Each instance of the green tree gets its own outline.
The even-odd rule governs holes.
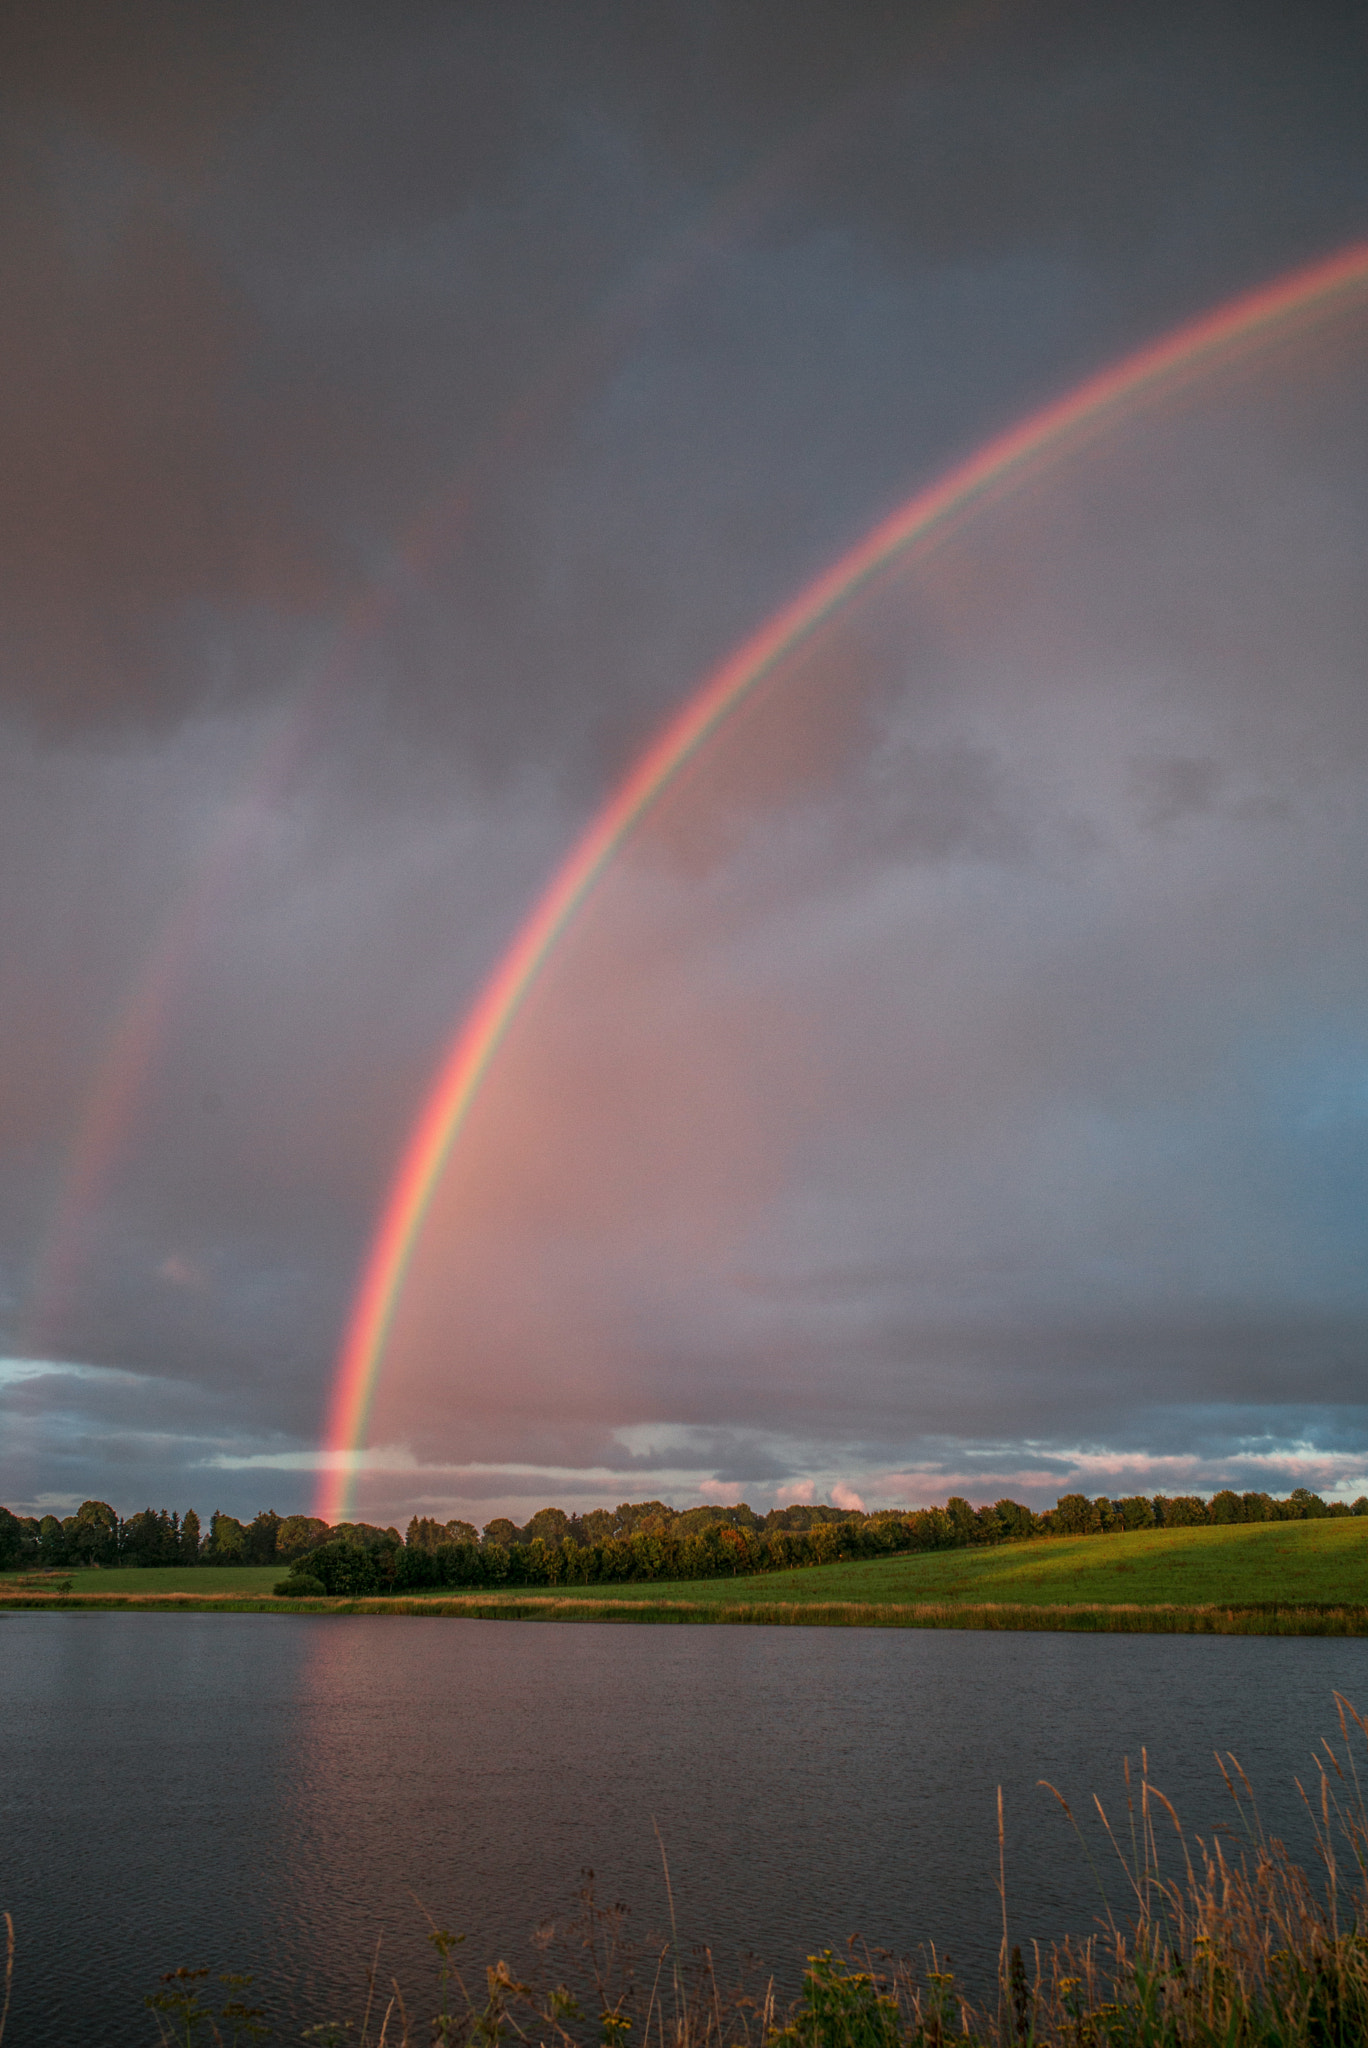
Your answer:
[[[496,1517],[484,1528],[482,1541],[487,1546],[498,1546],[506,1550],[520,1540],[520,1532],[517,1526],[505,1517]]]
[[[350,1542],[356,1547],[378,1551],[390,1547],[399,1548],[402,1542],[399,1532],[393,1527],[383,1528],[365,1523],[344,1522],[333,1526],[329,1534],[329,1539]]]
[[[284,1517],[276,1531],[276,1554],[279,1559],[290,1561],[304,1555],[328,1538],[329,1531],[328,1524],[319,1517],[296,1515]]]
[[[246,1531],[239,1520],[216,1510],[211,1518],[209,1537],[204,1547],[202,1561],[207,1564],[216,1565],[239,1563],[243,1561]]]
[[[1059,1498],[1051,1517],[1055,1534],[1072,1535],[1093,1533],[1101,1529],[1102,1519],[1100,1510],[1095,1502],[1081,1494],[1068,1494]]]
[[[121,1561],[132,1566],[158,1567],[179,1561],[180,1533],[178,1524],[166,1510],[155,1510],[149,1507],[129,1518],[120,1528],[119,1549]]]
[[[1029,1508],[1009,1499],[1003,1499],[996,1502],[993,1510],[1001,1537],[1005,1540],[1018,1540],[1030,1537],[1036,1533],[1037,1518]]]
[[[244,1561],[252,1565],[263,1566],[277,1562],[277,1538],[281,1519],[272,1509],[258,1513],[245,1531],[243,1549]]]
[[[569,1518],[562,1509],[549,1507],[541,1510],[532,1516],[522,1530],[522,1541],[527,1544],[540,1540],[545,1544],[559,1546],[565,1539],[569,1529]]]
[[[187,1509],[180,1526],[179,1550],[179,1561],[183,1564],[197,1564],[200,1558],[201,1534],[199,1517],[194,1509]]]
[[[1246,1518],[1240,1496],[1230,1489],[1223,1489],[1215,1494],[1210,1501],[1208,1511],[1210,1521],[1218,1526],[1243,1522]]]
[[[958,1546],[966,1546],[974,1542],[978,1533],[978,1527],[973,1509],[967,1500],[953,1495],[947,1500],[945,1514],[951,1526],[953,1543]]]
[[[1207,1503],[1198,1496],[1183,1496],[1173,1497],[1157,1496],[1153,1499],[1156,1518],[1163,1527],[1201,1526],[1209,1522]]]
[[[321,1583],[330,1597],[359,1597],[381,1590],[382,1580],[375,1552],[342,1538],[332,1540],[309,1553],[302,1567],[307,1574]]]
[[[42,1517],[39,1527],[39,1559],[45,1568],[60,1567],[68,1562],[68,1549],[66,1536],[61,1522],[55,1515],[47,1514]]]
[[[114,1563],[118,1552],[119,1520],[113,1508],[105,1502],[89,1500],[81,1505],[67,1530],[68,1549],[74,1560],[87,1567],[100,1567]]]
[[[1136,1495],[1122,1498],[1118,1503],[1124,1528],[1130,1530],[1153,1528],[1155,1524],[1155,1514],[1152,1501],[1148,1497]]]

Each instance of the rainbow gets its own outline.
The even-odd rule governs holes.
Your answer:
[[[1368,243],[1359,242],[1244,294],[1120,360],[1008,430],[898,508],[744,642],[677,712],[605,804],[564,861],[486,984],[448,1052],[403,1153],[363,1269],[342,1344],[330,1401],[316,1512],[333,1522],[346,1516],[395,1308],[436,1184],[487,1071],[539,971],[619,849],[683,769],[785,658],[894,559],[916,544],[937,544],[980,508],[1032,480],[1126,410],[1166,395],[1220,364],[1329,310],[1368,283]]]

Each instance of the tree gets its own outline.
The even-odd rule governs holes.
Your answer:
[[[532,1516],[522,1530],[522,1541],[527,1545],[539,1540],[548,1545],[558,1545],[564,1541],[569,1529],[569,1519],[565,1512],[558,1508],[544,1508]]]
[[[1209,1519],[1213,1524],[1222,1525],[1238,1523],[1245,1520],[1243,1504],[1239,1496],[1231,1489],[1223,1489],[1214,1495],[1209,1504]]]
[[[125,1521],[120,1531],[120,1558],[127,1564],[144,1568],[161,1566],[178,1562],[181,1535],[178,1525],[166,1510],[155,1510],[149,1507]]]
[[[319,1581],[330,1597],[358,1597],[380,1590],[381,1578],[375,1552],[343,1539],[334,1539],[309,1553],[304,1566],[307,1575]]]
[[[203,1563],[215,1565],[242,1563],[246,1532],[237,1518],[215,1511],[211,1518],[210,1532],[203,1554]]]
[[[0,1507],[0,1569],[11,1569],[19,1563],[23,1552],[23,1526],[19,1518],[6,1508]]]
[[[1037,1532],[1037,1519],[1030,1509],[1009,1499],[1002,1499],[995,1503],[994,1510],[1000,1534],[1004,1540],[1016,1540],[1028,1538]]]
[[[360,1548],[378,1550],[390,1547],[400,1548],[402,1540],[397,1530],[392,1527],[382,1529],[375,1525],[343,1522],[333,1526],[329,1534],[329,1540],[347,1541]]]
[[[118,1550],[119,1523],[117,1514],[108,1503],[89,1500],[81,1505],[71,1523],[66,1525],[68,1548],[74,1560],[87,1567],[101,1567],[115,1562]]]
[[[1150,1528],[1155,1525],[1155,1512],[1151,1500],[1144,1496],[1129,1496],[1121,1499],[1117,1504],[1121,1514],[1123,1525],[1127,1531]]]
[[[1157,1496],[1153,1499],[1156,1518],[1163,1527],[1200,1526],[1209,1522],[1207,1503],[1198,1496],[1185,1496],[1171,1497]]]
[[[67,1562],[67,1542],[61,1522],[55,1515],[47,1514],[42,1517],[39,1527],[39,1557],[44,1567],[49,1568],[59,1567]]]
[[[197,1564],[200,1558],[201,1536],[199,1517],[194,1509],[187,1509],[181,1523],[180,1532],[179,1561],[183,1564]]]
[[[245,1532],[243,1549],[244,1561],[253,1565],[273,1565],[277,1559],[277,1537],[281,1519],[272,1509],[257,1514]]]
[[[300,1515],[284,1517],[276,1532],[276,1554],[279,1559],[292,1561],[315,1548],[329,1536],[329,1526],[322,1518]]]
[[[507,1517],[497,1517],[484,1527],[483,1542],[486,1546],[497,1545],[506,1550],[520,1540],[520,1530]]]
[[[1059,1498],[1051,1517],[1054,1533],[1064,1535],[1078,1535],[1100,1531],[1102,1524],[1101,1512],[1096,1503],[1081,1494],[1069,1494]]]

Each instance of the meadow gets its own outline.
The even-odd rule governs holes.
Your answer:
[[[192,1565],[151,1567],[117,1566],[88,1569],[73,1567],[60,1573],[71,1585],[73,1594],[192,1594],[200,1597],[221,1595],[269,1597],[281,1574],[279,1566],[217,1566],[210,1568]],[[0,1585],[14,1580],[11,1574],[0,1575]]]
[[[805,1604],[835,1602],[876,1605],[1005,1603],[1035,1605],[1116,1604],[1145,1606],[1368,1603],[1368,1529],[1357,1518],[1293,1523],[1241,1524],[1042,1539],[990,1547],[914,1553],[767,1574],[761,1579],[593,1586],[595,1599],[679,1598],[707,1604],[725,1604],[741,1597]]]
[[[799,1621],[817,1625],[1067,1626],[1095,1613],[1101,1626],[1146,1629],[1227,1610],[1224,1626],[1260,1628],[1276,1610],[1336,1611],[1335,1629],[1368,1630],[1368,1520],[1355,1518],[1164,1529],[1033,1540],[989,1547],[900,1554],[746,1577],[669,1582],[597,1584],[590,1588],[409,1592],[398,1598],[363,1601],[277,1601],[278,1566],[71,1569],[64,1577],[70,1592],[45,1591],[41,1583],[0,1582],[0,1603],[41,1601],[217,1605],[251,1603],[284,1610],[358,1608],[575,1619]]]

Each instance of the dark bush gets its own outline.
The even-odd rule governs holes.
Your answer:
[[[329,1542],[308,1554],[306,1576],[320,1583],[329,1597],[359,1597],[380,1591],[382,1582],[375,1553],[344,1539]]]
[[[323,1582],[312,1574],[292,1572],[289,1576],[275,1584],[273,1591],[277,1597],[321,1597],[326,1595],[327,1589]]]

